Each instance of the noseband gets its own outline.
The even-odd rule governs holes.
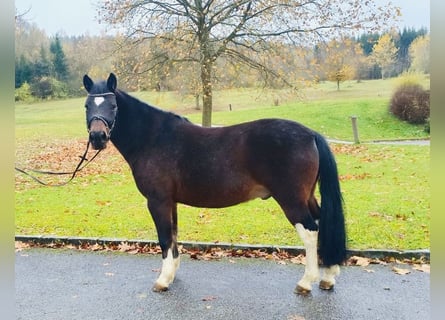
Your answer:
[[[103,116],[99,115],[95,115],[89,120],[88,125],[88,132],[90,132],[90,128],[92,121],[97,120],[98,120],[104,123],[108,132],[107,133],[107,138],[110,138],[112,130],[113,130],[116,120],[116,116],[115,116],[111,125],[111,127],[108,122]],[[94,94],[88,94],[89,97],[102,97],[106,96],[111,95],[115,96],[115,94],[111,92],[106,92],[108,93]]]

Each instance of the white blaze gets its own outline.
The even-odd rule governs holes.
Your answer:
[[[103,103],[105,99],[103,98],[105,97],[95,97],[94,100],[95,104],[98,106]]]

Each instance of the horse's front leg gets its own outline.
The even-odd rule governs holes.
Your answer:
[[[179,255],[177,243],[177,204],[169,201],[159,201],[155,199],[150,199],[148,206],[150,212],[153,218],[157,230],[159,242],[162,252],[162,265],[161,272],[153,287],[153,291],[157,292],[166,291],[175,278],[176,272],[179,267]]]

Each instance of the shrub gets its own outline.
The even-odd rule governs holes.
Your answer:
[[[42,99],[53,98],[65,98],[68,96],[67,89],[65,84],[52,77],[43,77],[33,83],[32,87],[32,91],[33,95],[37,97]]]
[[[20,87],[15,89],[15,101],[29,102],[33,100],[31,89],[30,85],[26,82],[24,82]]]
[[[421,85],[413,83],[404,83],[398,87],[391,98],[390,107],[390,112],[400,119],[413,124],[422,124],[426,122],[430,115],[430,95],[429,91],[423,89]]]

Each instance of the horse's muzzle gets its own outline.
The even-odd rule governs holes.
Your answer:
[[[108,140],[109,140],[109,130],[108,126],[105,125],[103,121],[99,120],[93,120],[90,125],[89,132],[89,140],[94,150],[101,150],[106,148]]]

